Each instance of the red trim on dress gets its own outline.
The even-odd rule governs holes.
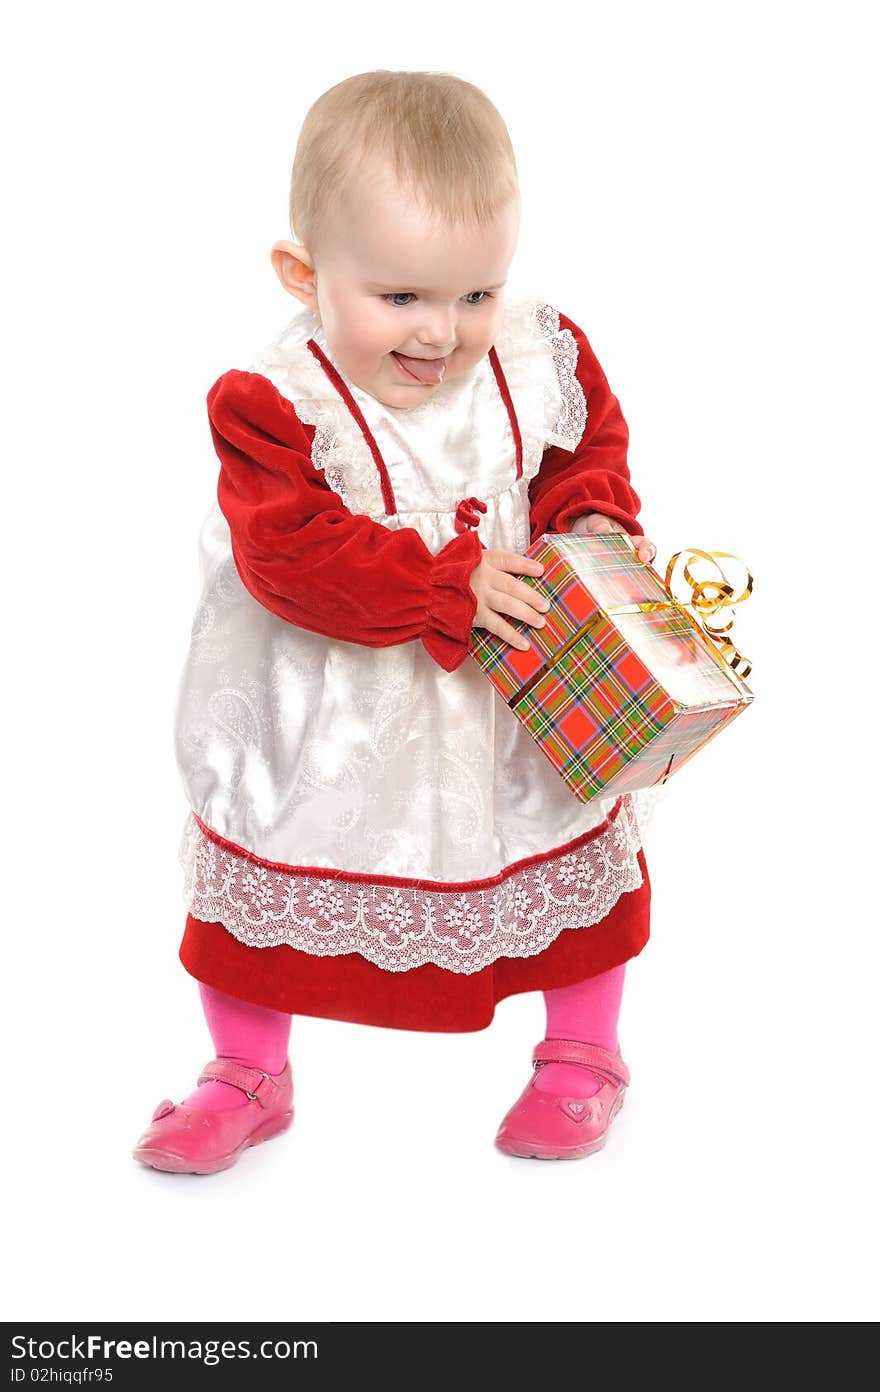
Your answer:
[[[523,451],[521,434],[514,408],[510,391],[494,346],[489,350],[489,357],[495,376],[498,387],[508,413],[515,445],[516,457],[516,479],[520,478],[523,471]]]
[[[505,869],[490,877],[462,882],[438,881],[416,877],[404,877],[348,871],[332,867],[298,866],[266,859],[225,838],[211,828],[193,811],[192,816],[204,834],[210,839],[232,854],[268,869],[284,873],[360,883],[405,887],[423,890],[446,892],[469,891],[496,886],[520,870],[569,853],[605,832],[621,812],[622,796],[618,798],[605,820],[572,840],[548,851],[523,858],[508,865]]]
[[[342,397],[359,426],[371,453],[380,475],[383,499],[387,515],[396,515],[397,509],[389,474],[375,440],[359,407],[338,371],[313,339],[309,339],[306,346],[310,350]]]

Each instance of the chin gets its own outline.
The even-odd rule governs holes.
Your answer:
[[[391,399],[387,394],[376,398],[384,405],[402,410],[411,409],[421,405],[429,398],[430,393],[400,393],[398,399]]]

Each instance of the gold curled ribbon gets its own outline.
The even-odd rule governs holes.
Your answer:
[[[741,679],[747,678],[752,669],[751,662],[741,654],[733,643],[723,635],[730,633],[734,620],[733,606],[747,600],[753,591],[753,576],[738,556],[724,551],[707,551],[697,548],[689,548],[674,554],[667,565],[664,584],[669,594],[677,602],[692,610],[699,625],[718,648],[721,657]],[[744,568],[747,578],[745,588],[737,595],[718,562],[718,558],[729,558]],[[697,558],[705,560],[715,567],[721,577],[720,581],[715,579],[698,580],[693,574],[689,562]],[[678,598],[673,589],[673,574],[677,563],[682,555],[687,557],[682,569],[682,575],[691,592],[689,598]],[[732,609],[726,625],[710,622],[724,608]]]

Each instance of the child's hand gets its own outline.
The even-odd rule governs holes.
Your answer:
[[[544,568],[538,561],[513,552],[486,549],[470,577],[470,585],[477,597],[477,606],[471,627],[481,627],[521,650],[527,650],[530,645],[525,637],[500,616],[507,614],[540,627],[545,621],[543,616],[550,603],[536,594],[535,590],[516,578],[516,574],[540,575]]]
[[[594,512],[577,517],[568,529],[571,533],[582,535],[607,533],[613,531],[624,532],[628,531],[621,523],[598,512]],[[640,560],[649,563],[653,561],[657,553],[657,546],[644,535],[632,538],[637,544],[637,554]]]

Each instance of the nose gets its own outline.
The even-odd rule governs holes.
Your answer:
[[[436,307],[425,311],[417,337],[420,345],[430,351],[432,355],[445,356],[454,349],[457,343],[456,332],[456,311],[454,307]]]

